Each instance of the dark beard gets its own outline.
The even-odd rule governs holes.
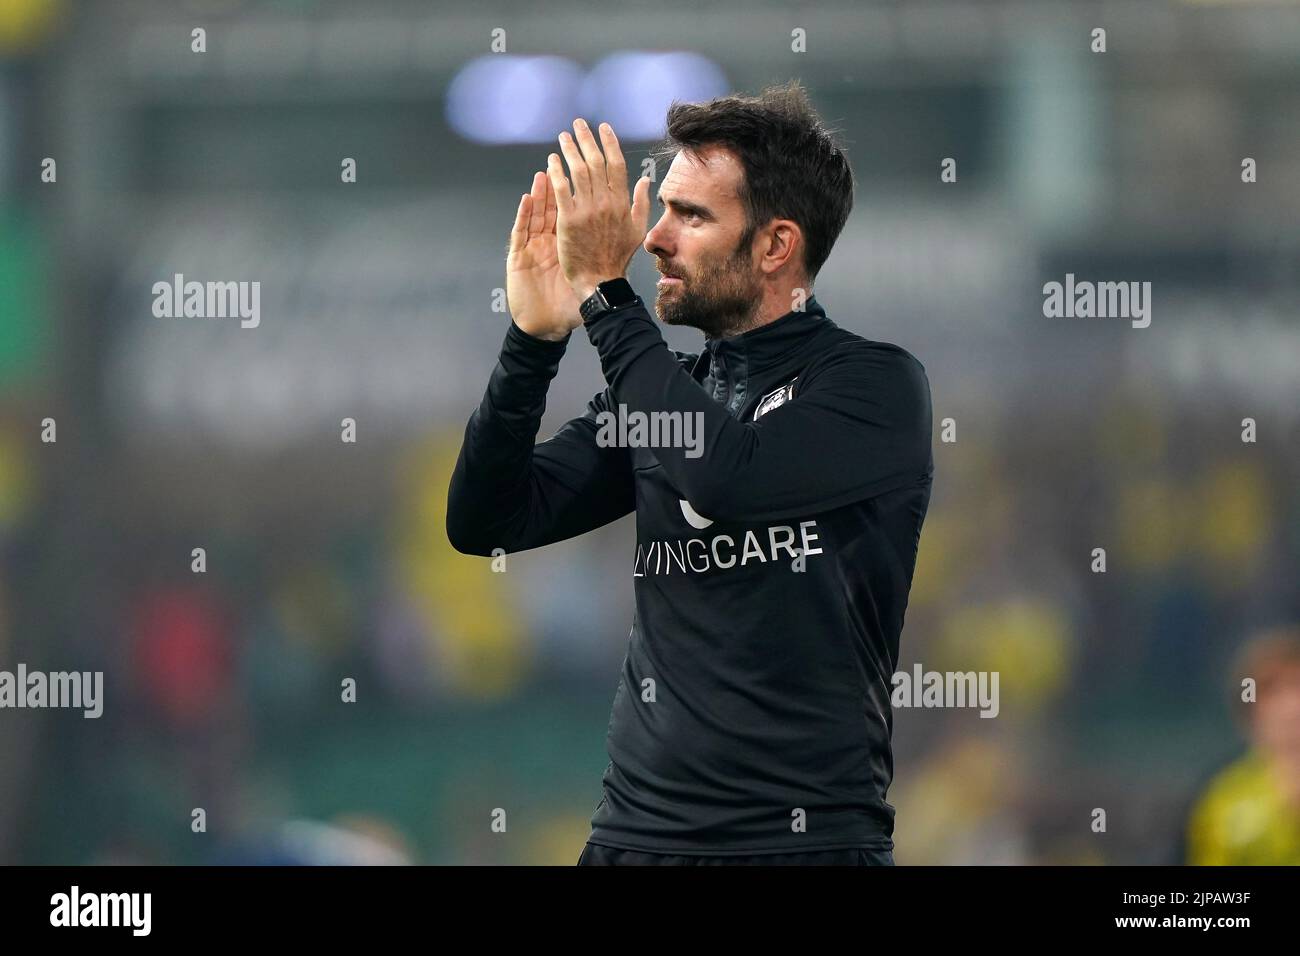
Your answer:
[[[762,300],[761,288],[747,273],[747,247],[721,264],[708,264],[698,275],[690,276],[673,292],[657,294],[656,309],[664,324],[694,327],[713,339],[736,335],[751,328]]]

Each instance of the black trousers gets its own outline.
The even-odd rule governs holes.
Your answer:
[[[845,866],[894,865],[892,851],[857,848],[785,853],[727,856],[673,855],[613,848],[587,842],[576,865],[762,865]]]

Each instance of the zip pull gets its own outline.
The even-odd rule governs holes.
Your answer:
[[[730,400],[730,383],[728,378],[725,360],[719,354],[714,354],[712,358],[713,364],[711,371],[713,378],[713,398],[727,406]]]

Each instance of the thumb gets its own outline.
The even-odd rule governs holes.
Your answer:
[[[634,188],[632,207],[632,219],[639,233],[644,236],[647,230],[650,206],[649,193],[651,179],[647,176],[642,176],[637,182]]]

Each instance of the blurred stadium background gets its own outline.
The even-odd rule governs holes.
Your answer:
[[[799,78],[847,147],[859,181],[855,210],[816,288],[837,323],[911,350],[928,368],[936,411],[936,480],[905,629],[900,668],[1001,671],[1001,711],[895,711],[898,863],[1160,863],[1183,859],[1186,815],[1207,779],[1246,747],[1231,717],[1234,654],[1261,627],[1300,620],[1300,388],[1300,7],[1278,3],[580,3],[68,2],[0,0],[0,668],[104,670],[106,705],[99,721],[68,711],[0,711],[0,861],[11,863],[366,861],[573,864],[599,796],[606,725],[632,615],[631,520],[541,551],[510,556],[507,574],[451,550],[442,527],[450,468],[509,321],[492,307],[516,202],[573,116],[615,123],[633,164],[649,152],[667,105]],[[1153,282],[1153,322],[1043,318],[1041,285],[1064,276]],[[173,277],[262,282],[262,322],[153,318],[151,285]],[[604,387],[592,348],[576,334],[551,393],[543,438]],[[652,295],[651,262],[639,254],[632,284]],[[673,328],[669,345],[696,350],[699,334]],[[1089,573],[1092,548],[1107,548],[1108,573]],[[343,417],[357,419],[358,443],[339,442]],[[942,158],[957,158],[958,182],[940,183]],[[956,419],[957,442],[938,442],[938,422]],[[1242,418],[1258,420],[1258,443],[1241,442]],[[1107,53],[1089,52],[1095,26],[1107,28]],[[57,444],[40,442],[42,418],[57,420]],[[207,53],[190,52],[192,28],[207,29]],[[192,548],[207,549],[207,573],[190,572]],[[339,701],[343,678],[358,680],[357,703]],[[57,184],[40,181],[43,158],[57,159]],[[339,181],[343,158],[356,158],[357,183]],[[1258,183],[1241,182],[1242,158],[1258,162]],[[495,807],[508,811],[507,834],[488,828]],[[807,53],[790,52],[793,28],[807,30]],[[1107,809],[1107,833],[1090,830],[1094,807]],[[207,833],[190,832],[195,807],[207,811]],[[499,26],[508,52],[490,52]]]

